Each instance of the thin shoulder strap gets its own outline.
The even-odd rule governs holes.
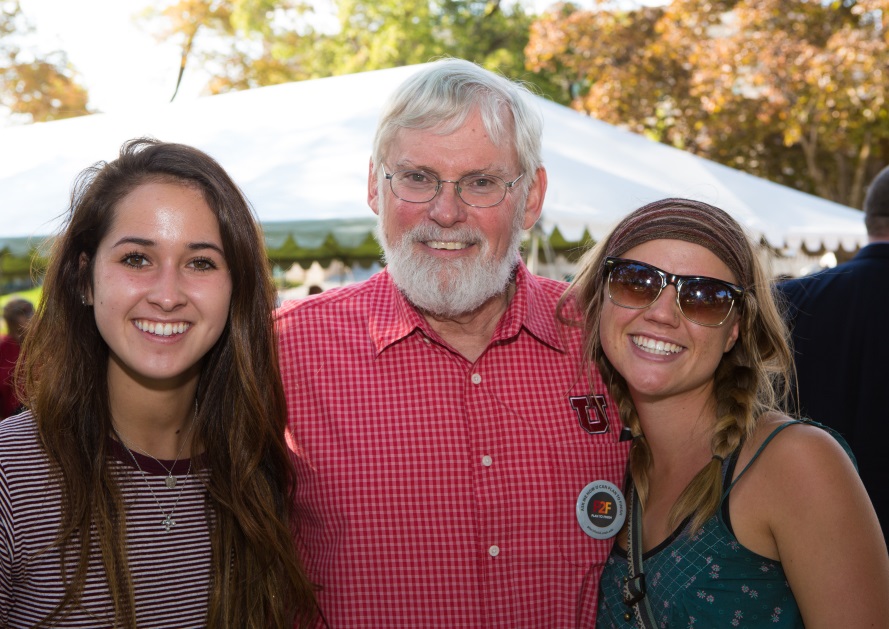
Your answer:
[[[775,436],[787,427],[796,424],[807,423],[801,420],[791,420],[780,425],[773,430],[759,447],[751,459],[744,468],[731,483],[724,493],[727,496],[736,483],[739,481],[764,450],[766,447]]]

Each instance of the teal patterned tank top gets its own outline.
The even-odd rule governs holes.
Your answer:
[[[724,487],[721,508],[695,535],[689,535],[684,524],[669,538],[642,556],[647,592],[658,627],[674,629],[714,629],[726,627],[804,628],[799,608],[790,590],[781,563],[753,553],[738,543],[730,528],[726,499],[734,483],[729,484],[738,455],[736,451],[723,465]],[[630,609],[623,603],[623,584],[628,572],[626,551],[615,544],[607,561],[601,579],[596,629],[630,629],[636,626],[634,616],[624,617]],[[735,481],[739,480],[777,433],[798,420],[781,425],[770,435]],[[846,450],[851,454],[845,441],[831,430]]]

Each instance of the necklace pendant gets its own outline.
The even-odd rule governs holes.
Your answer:
[[[168,515],[161,523],[165,528],[168,533],[176,524],[175,520],[173,520],[171,515]]]
[[[176,487],[177,481],[176,477],[170,475],[165,479],[165,483],[166,487],[172,489]]]

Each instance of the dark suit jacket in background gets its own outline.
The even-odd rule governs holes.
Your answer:
[[[858,461],[860,474],[877,511],[885,537],[889,538],[889,391],[889,243],[874,243],[863,248],[851,261],[812,275],[778,284],[778,288],[788,301],[788,321],[792,331],[799,388],[800,409],[803,415],[836,429],[847,439]]]

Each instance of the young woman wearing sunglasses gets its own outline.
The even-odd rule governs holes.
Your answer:
[[[315,620],[314,590],[305,576],[293,541],[295,473],[285,439],[284,395],[277,367],[273,314],[275,294],[259,227],[243,194],[218,163],[197,148],[145,139],[126,142],[116,160],[89,168],[78,179],[66,225],[55,241],[40,303],[23,344],[24,401],[30,410],[0,423],[0,627],[56,627],[290,629]]]
[[[627,485],[627,517],[602,576],[597,627],[872,627],[889,627],[889,558],[874,511],[841,438],[816,425],[795,421],[777,411],[785,400],[792,365],[786,330],[771,294],[769,283],[749,239],[728,213],[706,204],[683,199],[666,199],[635,210],[586,256],[570,291],[583,313],[588,357],[596,362],[610,385],[621,419],[633,437]]]

